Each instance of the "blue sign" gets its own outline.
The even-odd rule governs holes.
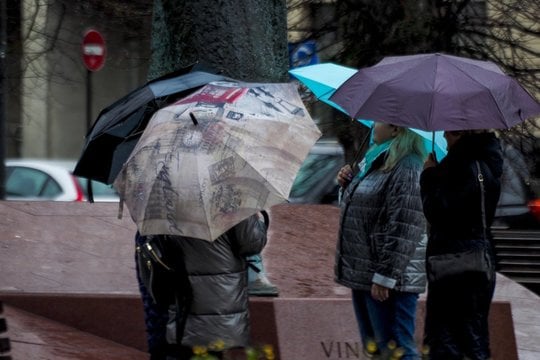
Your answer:
[[[315,40],[308,40],[300,43],[289,44],[289,53],[290,69],[294,68],[308,65],[319,64],[320,60],[317,54],[317,48]]]

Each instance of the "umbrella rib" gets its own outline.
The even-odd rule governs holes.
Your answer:
[[[259,175],[263,178],[268,185],[268,188],[274,192],[275,193],[285,198],[287,197],[282,194],[268,181],[267,177],[263,175],[260,171],[251,165],[240,153],[236,152],[235,152],[245,163]],[[228,144],[227,147],[229,147]]]
[[[277,194],[285,199],[288,197],[288,194],[282,194],[269,180],[268,182],[267,176],[264,176],[258,169],[251,165],[249,161],[241,154],[237,152],[228,145],[226,144],[227,148],[231,150],[236,154],[259,175],[264,179],[267,184],[267,188],[276,194]],[[227,128],[226,132],[233,136],[235,134],[231,134],[229,130]],[[287,154],[289,154],[294,157],[295,156],[289,153]]]
[[[433,102],[435,95],[435,83],[437,78],[436,73],[437,75],[438,64],[438,60],[436,63],[435,74],[435,75],[433,78],[433,82],[431,85],[433,90],[431,92],[431,100],[429,103],[429,108],[430,106],[429,113],[429,118],[426,122],[426,129],[428,129],[429,131],[430,127],[428,126],[428,122],[429,124],[433,118],[434,107]]]
[[[328,95],[329,93],[328,100],[333,94],[334,92],[335,94],[336,89],[331,89],[323,93],[319,96],[316,96],[318,100],[319,100],[324,97]]]
[[[213,239],[213,235],[210,229],[210,223],[211,217],[210,219],[209,214],[205,205],[204,202],[201,205],[203,210],[205,219],[206,219],[205,224],[207,224],[207,228],[208,232]],[[197,182],[200,186],[201,182],[201,177],[199,169],[199,162],[198,157],[195,157],[197,173]]]
[[[450,64],[467,77],[479,84],[481,86],[488,91],[489,95],[492,99],[495,104],[496,108],[502,119],[507,128],[509,128],[504,115],[499,105],[499,104],[493,96],[493,94],[488,87],[474,79],[471,75],[465,72],[461,69],[455,65],[453,63],[449,62]],[[508,75],[500,74],[503,76],[507,76]]]

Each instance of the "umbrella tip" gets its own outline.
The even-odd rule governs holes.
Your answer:
[[[189,114],[189,115],[194,125],[198,125],[198,122],[195,116],[191,111]]]

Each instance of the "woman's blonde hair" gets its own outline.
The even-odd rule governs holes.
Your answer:
[[[401,159],[407,155],[412,154],[419,156],[422,161],[427,157],[427,153],[423,138],[419,135],[409,129],[401,127],[397,127],[398,131],[398,135],[395,137],[390,146],[387,157],[384,164],[380,170],[387,171],[392,169]]]

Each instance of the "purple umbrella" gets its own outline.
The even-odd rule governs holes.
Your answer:
[[[494,63],[436,53],[406,56],[388,57],[377,64],[359,71],[338,88],[330,100],[344,108],[352,118],[375,118],[381,121],[395,125],[418,128],[426,131],[504,128],[510,128],[532,116],[540,114],[540,104],[514,79],[506,74]]]

